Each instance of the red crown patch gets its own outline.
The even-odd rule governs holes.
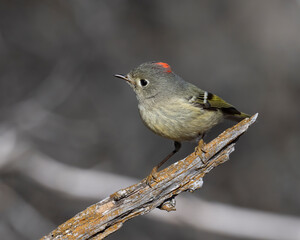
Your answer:
[[[172,71],[170,65],[166,63],[162,62],[159,62],[155,63],[155,64],[160,66],[164,68],[166,72],[171,73]]]

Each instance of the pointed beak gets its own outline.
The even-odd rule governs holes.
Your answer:
[[[115,74],[114,76],[118,78],[120,78],[132,84],[132,82],[129,78],[128,80],[128,77],[120,74]]]

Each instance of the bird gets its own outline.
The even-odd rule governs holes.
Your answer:
[[[192,84],[186,81],[174,72],[168,63],[156,61],[142,63],[131,70],[127,75],[119,74],[115,74],[115,77],[125,80],[135,92],[138,103],[138,107],[141,119],[146,126],[157,135],[174,141],[174,150],[170,153],[159,163],[154,167],[146,179],[146,183],[150,186],[152,181],[156,181],[158,169],[171,157],[180,150],[182,141],[201,140],[203,145],[203,138],[208,131],[216,125],[220,123],[225,119],[240,121],[245,118],[249,118],[251,115],[238,111],[235,107],[216,95],[207,91],[203,90]]]

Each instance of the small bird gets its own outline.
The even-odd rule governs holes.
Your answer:
[[[146,62],[133,69],[126,75],[117,74],[114,76],[125,80],[132,87],[137,97],[139,113],[145,125],[156,134],[174,141],[175,149],[168,155],[156,166],[152,170],[146,181],[150,187],[151,181],[156,179],[157,172],[158,168],[162,165],[181,148],[181,141],[202,140],[206,132],[219,123],[224,119],[229,119],[237,121],[250,117],[250,115],[240,112],[236,108],[219,97],[209,92],[200,89],[194,85],[184,80],[179,76],[173,72],[169,64],[162,62]]]

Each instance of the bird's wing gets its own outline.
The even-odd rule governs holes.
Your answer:
[[[200,90],[202,91],[198,91],[197,93],[190,97],[189,101],[194,104],[197,105],[198,105],[204,108],[210,109],[216,109],[231,108],[235,108],[230,104],[228,103],[218,96],[206,91]]]
[[[196,94],[195,94],[189,98],[189,102],[196,106],[197,106],[201,107],[205,109],[216,110],[218,109],[222,111],[225,115],[230,116],[241,118],[249,117],[250,116],[239,111],[232,105],[228,103],[224,100],[216,95],[213,94],[209,92],[201,90],[200,91],[198,90]]]

